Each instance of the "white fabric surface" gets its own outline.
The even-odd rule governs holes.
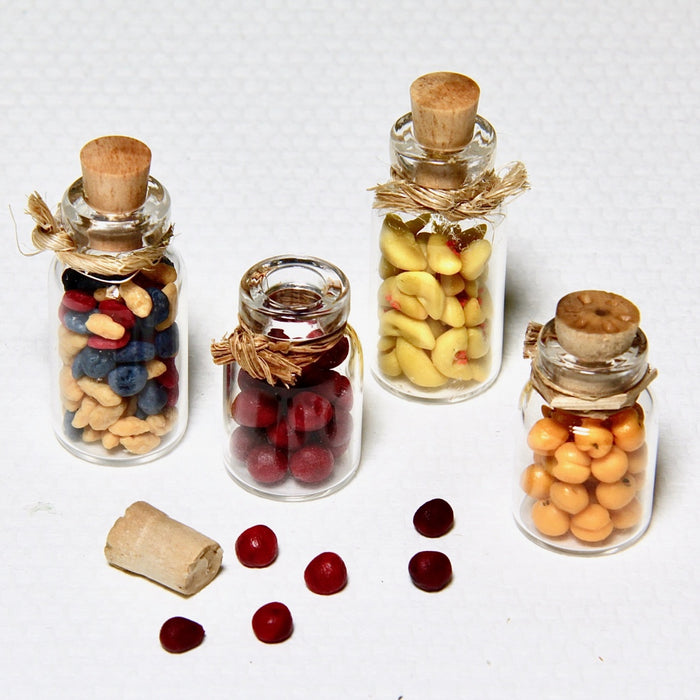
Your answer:
[[[696,529],[699,476],[697,318],[700,217],[697,176],[700,164],[699,5],[686,0],[566,3],[556,0],[285,2],[280,1],[0,1],[0,190],[26,248],[31,221],[23,213],[27,195],[36,188],[52,206],[79,173],[78,151],[88,139],[114,132],[145,140],[153,151],[152,173],[171,191],[178,248],[188,265],[190,298],[190,424],[181,446],[157,463],[126,469],[102,468],[72,458],[52,437],[48,412],[46,277],[49,254],[24,259],[17,251],[10,213],[4,217],[0,267],[3,466],[0,475],[2,678],[4,697],[200,697],[417,700],[452,698],[696,698],[698,694],[700,556]],[[498,164],[521,159],[528,167],[533,189],[510,206],[506,333],[502,374],[488,393],[462,405],[430,407],[389,396],[366,374],[363,463],[355,481],[330,498],[301,504],[275,503],[249,495],[227,478],[220,453],[221,372],[209,360],[208,343],[234,327],[239,276],[262,257],[289,252],[326,257],[347,271],[353,287],[353,322],[368,346],[371,195],[366,190],[388,174],[388,130],[409,107],[408,86],[415,77],[433,70],[455,70],[473,76],[482,87],[481,111],[499,134]],[[601,287],[621,293],[638,303],[659,377],[654,386],[662,422],[654,517],[645,538],[625,552],[598,559],[571,558],[541,550],[518,533],[510,514],[517,397],[529,371],[520,346],[527,321],[549,319],[559,296],[576,289]],[[108,529],[129,503],[141,498],[221,542],[225,568],[211,585],[189,600],[107,566],[102,550]],[[430,596],[411,586],[405,567],[414,552],[434,547],[450,555],[456,576],[447,590]],[[272,526],[280,540],[280,557],[268,570],[245,570],[234,557],[237,533],[258,521]],[[307,592],[301,575],[307,562],[324,549],[337,551],[347,562],[351,582],[341,594],[325,598]],[[253,610],[269,600],[282,600],[291,608],[297,628],[288,643],[261,645],[249,629]],[[426,541],[410,525],[415,507],[435,496],[447,497],[456,511],[456,528],[440,541]],[[203,646],[183,656],[168,655],[158,646],[158,629],[173,614],[203,623],[207,633]]]

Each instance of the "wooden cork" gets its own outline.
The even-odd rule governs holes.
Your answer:
[[[414,135],[419,143],[428,150],[449,151],[457,151],[466,147],[472,139],[480,92],[478,85],[471,79],[463,75],[450,72],[436,72],[421,76],[412,83],[410,90]]]
[[[131,212],[143,205],[147,195],[148,179],[151,162],[151,152],[148,146],[137,140],[126,136],[105,136],[88,142],[80,152],[84,192],[86,200],[94,209],[103,214],[123,214]]]
[[[196,593],[214,579],[220,568],[223,552],[219,544],[191,528],[171,518],[146,502],[138,501],[128,507],[124,515],[116,521],[108,535],[104,551],[107,560],[111,565],[148,578],[186,596]]]

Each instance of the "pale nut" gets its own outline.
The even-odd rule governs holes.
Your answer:
[[[431,350],[435,345],[435,338],[428,323],[424,321],[413,319],[397,311],[392,309],[383,314],[380,320],[380,334],[382,335],[403,337],[411,344],[419,348]]]
[[[407,295],[416,297],[424,307],[428,315],[435,320],[441,318],[445,303],[445,295],[438,281],[431,273],[423,271],[408,271],[399,274],[396,278],[396,283],[398,290]]]
[[[440,373],[435,367],[426,353],[421,349],[414,346],[403,338],[398,337],[395,352],[401,370],[412,383],[425,388],[432,388],[441,386],[447,382],[447,377]]]
[[[458,252],[448,244],[449,240],[445,234],[435,233],[429,237],[427,244],[426,255],[429,267],[437,273],[444,275],[451,275],[459,273],[462,268],[462,261]]]
[[[65,401],[73,402],[77,402],[81,401],[85,392],[80,385],[72,375],[71,368],[64,364],[59,373],[59,386],[62,397]]]
[[[99,302],[104,301],[108,299],[113,300],[118,300],[120,297],[120,287],[117,285],[110,285],[106,287],[101,287],[97,289],[93,292],[93,296],[95,300]]]
[[[454,296],[462,292],[465,288],[465,281],[463,277],[457,273],[453,275],[441,275],[439,279],[443,291],[447,297]]]
[[[152,359],[145,363],[148,379],[152,379],[156,377],[160,376],[167,371],[167,366],[161,361],[156,359]]]
[[[491,244],[485,239],[476,239],[460,252],[461,264],[460,274],[467,280],[475,280],[482,274],[487,263],[491,255]]]
[[[75,413],[71,422],[72,426],[79,429],[85,428],[89,423],[90,416],[94,409],[100,405],[94,398],[88,396],[84,396],[77,411]]]
[[[397,275],[397,274],[402,271],[390,263],[382,256],[379,263],[378,270],[379,274],[382,279]]]
[[[78,410],[81,404],[81,400],[69,400],[62,396],[62,405],[65,410],[72,413]]]
[[[161,262],[150,268],[144,268],[140,271],[151,280],[163,286],[163,287],[176,281],[177,277],[177,272],[173,266],[164,262]]]
[[[467,328],[468,344],[467,353],[470,360],[480,358],[486,355],[489,350],[489,342],[485,330],[481,327],[476,327],[474,328]]]
[[[123,300],[127,307],[139,318],[145,318],[151,313],[153,305],[152,299],[148,292],[131,280],[120,285],[120,293]]]
[[[482,293],[483,289],[478,278],[473,280],[465,280],[464,292],[468,298],[474,298],[472,297],[480,298]]]
[[[146,421],[135,416],[129,416],[118,420],[109,427],[110,432],[120,437],[134,436],[149,432],[150,428]]]
[[[396,353],[394,348],[378,354],[378,368],[385,376],[392,377],[397,377],[401,375],[402,371],[397,358]]]
[[[455,328],[446,331],[436,339],[435,347],[432,351],[431,356],[432,363],[439,372],[448,377],[464,381],[470,381],[474,376],[468,358],[468,334],[466,328]]]
[[[71,364],[76,355],[87,345],[88,337],[84,335],[71,331],[61,324],[58,328],[58,351],[61,359],[64,364]]]
[[[639,311],[635,305],[620,295],[600,290],[586,290],[567,294],[557,304],[555,318],[555,330],[560,345],[568,352],[584,361],[603,361],[620,355],[630,347],[637,333],[640,317]]]
[[[165,409],[163,413],[148,416],[145,420],[151,433],[158,436],[162,436],[168,433],[172,428],[177,417],[177,411]]]
[[[387,352],[394,349],[396,344],[396,336],[380,336],[380,337],[377,343],[377,348],[379,352]]]
[[[85,324],[87,330],[96,335],[106,339],[116,340],[121,339],[126,331],[124,327],[115,321],[109,316],[105,314],[97,313],[89,316]]]
[[[440,318],[441,322],[451,327],[461,327],[465,325],[465,313],[459,300],[453,296],[449,297],[446,297],[443,312]]]
[[[85,376],[77,381],[79,388],[86,394],[94,398],[103,406],[116,406],[122,403],[122,398],[111,389],[108,384],[96,380]]]
[[[486,381],[489,377],[491,369],[491,356],[488,354],[479,358],[470,359],[470,365],[472,369],[473,380],[480,383]]]
[[[104,431],[102,435],[101,440],[103,447],[108,450],[112,450],[120,444],[120,440],[119,436],[114,435],[108,431]]]
[[[145,454],[153,450],[158,447],[161,441],[161,438],[149,432],[140,435],[124,437],[120,438],[120,444],[128,451],[134,454]]]
[[[161,290],[168,300],[169,304],[169,310],[168,315],[164,321],[157,325],[156,324],[155,330],[160,332],[171,326],[176,318],[178,309],[178,290],[176,285],[173,281],[164,286]]]
[[[416,297],[405,294],[398,289],[397,282],[397,276],[392,276],[384,280],[380,287],[378,293],[378,300],[381,308],[387,309],[390,308],[401,312],[412,318],[419,320],[423,320],[427,318],[428,314],[424,306]]]
[[[427,263],[426,258],[416,240],[415,235],[401,220],[398,216],[390,214],[385,217],[380,234],[379,243],[382,254],[390,264],[402,270],[425,270]]]
[[[120,403],[114,406],[107,406],[99,405],[90,413],[89,420],[89,426],[95,430],[102,431],[106,430],[114,423],[125,413],[127,406],[127,402],[122,400]]]
[[[83,442],[88,443],[92,443],[101,441],[103,435],[102,431],[97,431],[92,429],[89,425],[82,430],[82,435],[81,435]]]
[[[477,297],[473,297],[468,299],[463,308],[464,324],[469,327],[475,327],[481,325],[487,319],[480,302]]]

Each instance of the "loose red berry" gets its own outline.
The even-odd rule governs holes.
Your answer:
[[[280,450],[268,445],[263,445],[254,448],[249,452],[246,458],[246,465],[252,477],[259,482],[268,484],[275,483],[282,480],[287,474],[287,466],[288,462],[286,452]]]
[[[315,557],[307,566],[304,573],[305,584],[313,592],[322,595],[330,595],[338,592],[344,588],[347,583],[347,568],[341,557],[334,552],[325,552]]]
[[[330,476],[333,470],[335,459],[330,449],[315,445],[308,445],[294,452],[289,460],[289,469],[293,476],[299,481],[306,483],[320,483]]]
[[[265,525],[259,524],[249,528],[240,534],[235,543],[235,552],[240,562],[245,566],[253,568],[260,568],[268,566],[273,563],[278,554],[278,542],[274,531]]]
[[[284,641],[291,636],[293,629],[293,622],[291,614],[287,606],[280,602],[270,602],[257,610],[254,614],[252,620],[252,624],[253,632],[259,640],[265,643],[278,643]]]
[[[444,500],[440,498],[436,498],[429,501],[420,506],[415,513],[413,519],[413,523],[417,531],[423,536],[433,538],[439,537],[445,534],[452,528],[454,521],[454,516],[452,507]]]
[[[205,634],[204,628],[198,623],[183,617],[172,617],[162,625],[159,636],[160,642],[163,648],[170,653],[182,653],[193,649],[201,644],[204,638]]]
[[[433,592],[441,590],[450,582],[452,575],[452,569],[450,560],[444,553],[435,551],[423,551],[416,554],[411,558],[408,568],[411,579],[415,586],[425,591]]]

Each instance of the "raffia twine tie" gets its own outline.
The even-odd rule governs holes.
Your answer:
[[[162,259],[173,234],[172,226],[152,236],[150,244],[136,250],[117,253],[83,253],[71,235],[54,216],[42,198],[35,192],[28,197],[26,213],[30,215],[36,224],[32,232],[32,242],[37,252],[48,250],[53,251],[61,262],[70,267],[86,273],[108,276],[117,275],[130,275],[142,269],[154,266]]]
[[[220,341],[212,341],[210,350],[214,364],[225,365],[235,362],[245,371],[256,379],[265,380],[270,386],[280,382],[288,387],[294,385],[305,367],[317,360],[319,356],[336,345],[344,335],[348,335],[353,344],[357,345],[357,335],[348,323],[333,332],[320,338],[301,341],[279,340],[260,334],[253,333],[239,318],[239,326]]]
[[[574,391],[558,384],[547,377],[538,369],[536,361],[538,352],[537,343],[540,331],[543,325],[535,322],[530,322],[526,330],[523,351],[523,357],[532,360],[530,378],[529,383],[543,398],[551,407],[578,413],[583,413],[598,418],[606,418],[611,414],[634,405],[639,396],[658,375],[657,370],[647,366],[644,376],[634,385],[623,392],[602,396],[586,392],[579,387]]]
[[[411,213],[438,212],[451,222],[477,218],[487,219],[495,214],[501,205],[529,189],[526,169],[523,163],[516,162],[505,166],[498,174],[493,170],[488,171],[477,181],[461,188],[452,190],[431,188],[420,185],[412,181],[407,174],[398,170],[394,167],[391,171],[391,179],[387,182],[369,189],[375,193],[373,208],[378,209],[397,210]]]

